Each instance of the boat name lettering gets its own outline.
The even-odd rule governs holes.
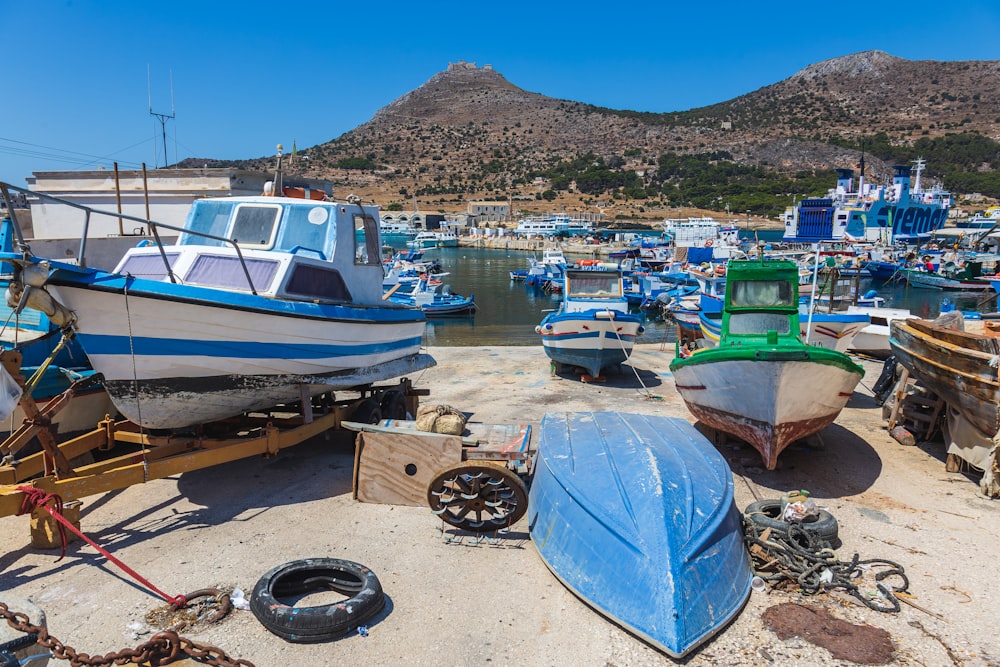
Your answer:
[[[897,206],[883,206],[878,209],[875,217],[879,227],[887,227],[890,214],[893,221],[893,234],[912,235],[927,234],[943,226],[944,218],[948,213],[943,209],[932,210],[920,207],[910,207],[902,210]]]

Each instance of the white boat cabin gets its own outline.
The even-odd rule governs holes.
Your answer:
[[[377,207],[357,203],[329,202],[279,197],[241,197],[237,198],[208,198],[195,201],[176,245],[161,247],[149,241],[129,250],[114,271],[146,279],[200,286],[291,300],[385,306],[382,297],[383,267],[380,256],[379,217]]]

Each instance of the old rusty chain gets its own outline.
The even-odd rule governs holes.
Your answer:
[[[255,667],[250,661],[230,657],[221,649],[211,645],[198,643],[171,630],[160,632],[133,649],[125,649],[100,656],[79,653],[49,634],[46,628],[32,624],[26,613],[12,612],[4,602],[0,601],[0,614],[7,622],[9,626],[21,632],[38,634],[37,643],[50,650],[55,658],[69,660],[71,667],[107,667],[111,665],[139,664],[147,662],[151,665],[167,665],[182,655],[219,667]]]

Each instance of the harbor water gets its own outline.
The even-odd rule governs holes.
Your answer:
[[[534,330],[547,311],[558,308],[561,297],[510,279],[509,271],[527,268],[531,252],[466,248],[438,248],[425,251],[425,259],[437,259],[448,274],[442,278],[443,284],[451,286],[453,292],[464,295],[473,294],[478,308],[476,314],[429,318],[425,334],[425,344],[429,346],[523,345],[541,345],[540,337]],[[909,309],[917,317],[933,318],[940,314],[942,301],[947,298],[959,311],[995,312],[997,308],[995,295],[986,283],[984,292],[959,292],[910,288],[904,284],[883,283],[862,278],[860,282],[861,294],[873,288],[886,300],[885,307]],[[642,343],[672,343],[676,338],[675,325],[669,318],[665,320],[657,313],[646,312],[645,333],[636,341]]]

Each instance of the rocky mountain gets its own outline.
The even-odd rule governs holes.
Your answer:
[[[613,169],[634,171],[648,182],[662,153],[722,155],[738,164],[764,166],[782,173],[857,165],[861,141],[876,134],[896,146],[955,133],[971,133],[1000,141],[1000,61],[909,61],[875,50],[813,64],[785,80],[719,104],[691,110],[663,113],[607,109],[521,90],[493,68],[459,61],[377,112],[370,121],[328,143],[298,150],[310,159],[296,161],[290,167],[308,176],[333,179],[339,192],[352,191],[380,202],[420,200],[446,208],[459,208],[463,201],[478,199],[536,199],[550,184],[539,176],[558,162],[589,155]],[[269,157],[232,164],[248,168],[272,169],[274,157]],[[870,156],[869,167],[888,172],[887,165]],[[198,159],[191,163],[220,165],[218,161]]]

